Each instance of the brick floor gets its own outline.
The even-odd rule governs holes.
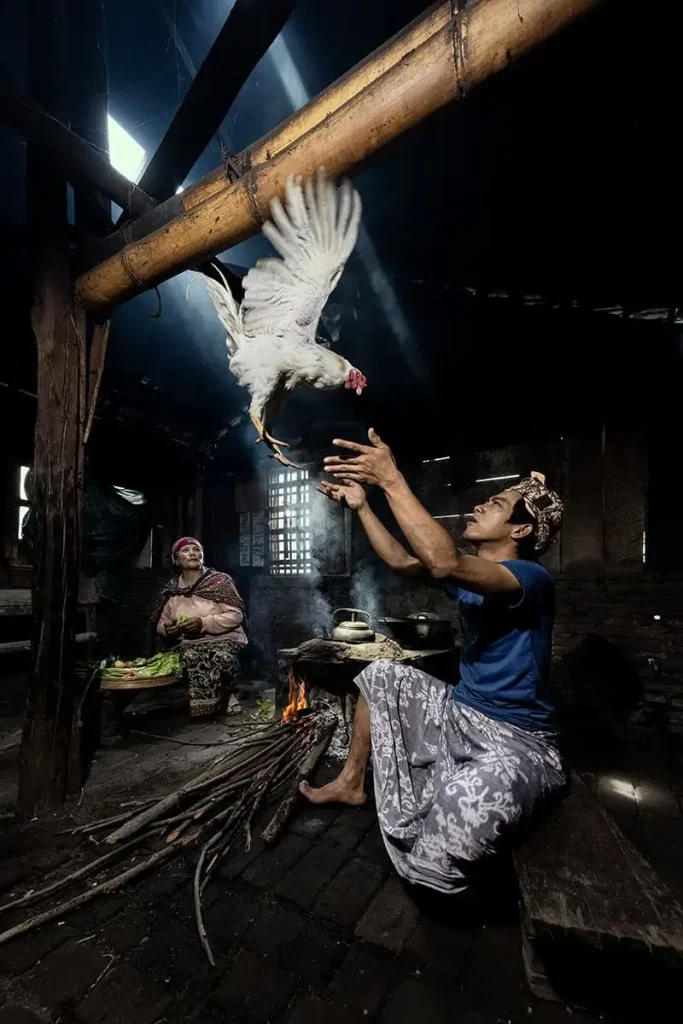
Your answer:
[[[525,982],[517,918],[504,919],[467,919],[452,901],[415,901],[392,871],[377,824],[372,800],[361,808],[304,808],[278,843],[268,850],[258,837],[272,811],[264,812],[253,830],[254,841],[250,852],[236,850],[221,866],[204,895],[205,924],[216,959],[215,969],[208,963],[197,937],[192,888],[193,852],[117,894],[99,900],[66,919],[0,947],[0,1024],[279,1024],[595,1024],[599,1017],[533,998]],[[51,834],[65,824],[56,821],[0,830],[0,887],[19,893],[80,862],[91,852],[70,838]],[[122,798],[120,772],[137,770],[140,784],[124,794],[136,799],[147,792],[150,778],[169,779],[182,760],[182,751],[140,744],[137,759],[121,759],[115,773],[108,770],[106,751],[98,761],[97,784],[116,809]],[[674,798],[659,796],[633,829],[658,848],[659,863],[683,882],[679,853],[682,834]],[[83,810],[87,821],[104,815],[98,806]],[[193,740],[203,735],[198,725],[192,725]],[[6,927],[18,919],[8,914]]]
[[[78,1024],[154,1024],[164,1016],[164,1011],[171,1001],[170,996],[163,989],[140,972],[125,964],[119,964],[107,973],[97,986],[88,993],[76,1009],[75,1018]]]
[[[244,936],[244,944],[250,948],[265,955],[281,959],[288,947],[295,946],[306,928],[306,918],[292,909],[275,904],[263,906],[258,916]]]
[[[67,1002],[74,1001],[96,982],[111,962],[109,957],[95,949],[87,942],[77,943],[72,940],[65,943],[49,954],[30,975],[24,984],[40,1004],[56,1008]]]
[[[218,987],[209,1001],[221,1011],[237,1014],[260,1024],[265,1024],[286,1007],[298,987],[296,978],[290,973],[248,950],[242,950],[230,963]]]
[[[326,844],[322,839],[317,845],[313,846],[298,864],[288,872],[275,889],[276,894],[295,903],[304,910],[311,907],[319,894],[340,870],[348,858],[348,852],[335,845]]]
[[[419,913],[415,903],[410,900],[404,887],[396,876],[390,876],[386,880],[357,924],[355,934],[359,939],[382,946],[395,953],[399,953],[417,926],[419,919]]]
[[[336,875],[321,892],[313,907],[313,912],[343,929],[353,930],[359,918],[380,886],[384,877],[380,868],[354,857],[343,865]]]
[[[347,947],[340,933],[319,923],[310,921],[297,941],[285,947],[283,954],[283,963],[295,974],[305,982],[314,987],[318,987],[329,978],[335,965],[340,962],[346,951]]]
[[[316,999],[305,997],[298,1001],[286,1019],[286,1024],[360,1024],[364,1020],[363,1016],[352,1012],[347,1009]]]
[[[15,1003],[10,1003],[0,1009],[0,1024],[44,1024],[47,1018],[36,1014]]]
[[[366,1017],[375,1015],[384,999],[398,980],[398,969],[393,960],[383,959],[372,951],[359,946],[354,946],[350,950],[328,986],[325,995],[330,1001],[352,1008]]]

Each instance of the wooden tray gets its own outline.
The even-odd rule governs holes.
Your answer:
[[[170,685],[180,680],[177,676],[171,675],[165,676],[113,679],[111,678],[102,678],[100,684],[100,690],[122,690],[155,688]]]

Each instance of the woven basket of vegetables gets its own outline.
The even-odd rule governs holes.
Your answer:
[[[182,673],[179,655],[174,651],[162,652],[149,659],[139,658],[132,661],[110,660],[103,663],[101,670],[101,689],[124,689],[145,685],[150,687],[168,685],[180,678]]]

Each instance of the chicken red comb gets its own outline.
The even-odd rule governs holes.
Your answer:
[[[359,392],[367,386],[367,379],[359,370],[352,368],[349,372],[345,385],[345,388],[351,390],[355,390]]]

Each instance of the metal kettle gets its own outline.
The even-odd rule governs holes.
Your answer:
[[[371,617],[369,613],[363,610],[348,608],[339,608],[333,614],[333,622],[332,639],[339,642],[353,643],[374,642],[375,634],[371,627]],[[351,619],[334,622],[338,616],[345,613],[350,613]]]

